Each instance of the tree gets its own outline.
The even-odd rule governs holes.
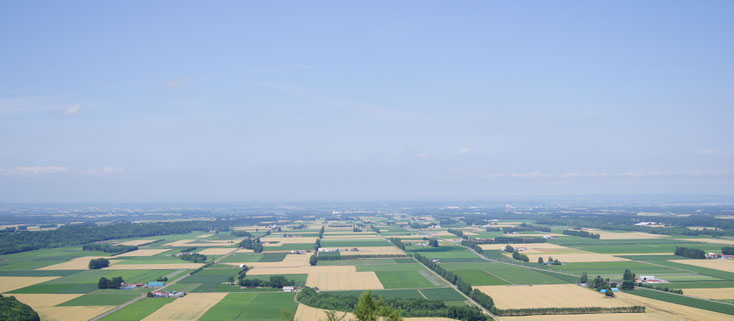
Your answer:
[[[583,283],[588,283],[588,274],[586,272],[582,272],[581,278],[580,282]]]
[[[120,276],[112,278],[112,279],[108,284],[108,288],[115,289],[119,289],[124,281],[122,277]]]
[[[341,316],[337,316],[337,313],[339,313],[335,310],[330,310],[325,312],[327,319],[326,321],[340,321],[344,320],[346,316],[346,312],[344,312]]]
[[[544,263],[543,258],[539,256],[537,261],[539,264],[543,264]]]
[[[40,321],[39,315],[29,306],[19,301],[13,296],[7,297],[3,297],[3,295],[0,295],[0,320],[25,321]]]
[[[94,259],[90,260],[89,265],[89,269],[99,269],[110,266],[109,265],[109,260],[108,260],[104,258],[97,258],[99,259]]]
[[[508,244],[508,245],[505,246],[504,251],[510,253],[512,253],[516,250],[513,247]]]
[[[391,307],[385,304],[383,299],[375,300],[370,290],[362,294],[359,299],[357,304],[356,304],[354,313],[357,321],[376,321],[380,320],[391,321],[402,321],[403,319],[400,314],[400,310],[395,310]]]
[[[607,284],[605,295],[608,297],[615,297],[614,293],[611,288]]]
[[[623,274],[623,281],[621,286],[622,290],[633,290],[635,285],[634,284],[635,274],[630,271],[629,269],[626,269]]]
[[[318,260],[317,256],[318,255],[314,254],[309,258],[309,263],[311,266],[315,266],[317,264]]]
[[[289,309],[284,309],[282,311],[280,319],[284,321],[291,321],[293,318],[293,314],[291,310]]]
[[[101,289],[107,289],[109,286],[109,280],[105,277],[101,277],[98,282],[98,288]]]
[[[429,242],[429,246],[433,247],[437,247],[439,246],[438,241],[437,239],[430,239]]]

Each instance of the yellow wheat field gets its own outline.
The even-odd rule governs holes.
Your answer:
[[[117,257],[137,257],[148,256],[152,256],[169,251],[170,249],[141,249],[129,252],[114,256]]]
[[[734,272],[734,260],[718,259],[707,259],[703,260],[669,260],[673,262],[685,264],[701,267],[719,270],[729,272]]]
[[[283,268],[304,267],[308,267],[310,266],[309,262],[310,256],[308,255],[288,254],[283,261],[279,262],[253,262],[231,263],[227,263],[225,264],[237,266],[244,264],[251,268],[258,269]]]
[[[11,294],[14,296],[20,301],[30,306],[35,309],[42,307],[48,307],[57,305],[73,299],[83,295],[84,294]]]
[[[206,238],[213,236],[215,234],[204,234],[196,237],[197,239]]]
[[[102,258],[98,256],[89,256],[87,257],[81,257],[70,260],[69,261],[52,265],[36,269],[37,270],[85,270],[89,268],[89,261],[93,259]],[[105,257],[110,260],[110,265],[121,260],[113,260],[109,257]]]
[[[341,257],[342,256],[367,255],[390,255],[405,254],[405,252],[398,248],[393,246],[387,246],[385,247],[360,247],[356,248],[360,251],[344,251],[340,252]]]
[[[58,276],[40,277],[30,277],[8,276],[0,276],[0,292],[6,292],[44,282],[59,278]]]
[[[172,263],[168,264],[112,264],[104,270],[153,270],[170,269],[174,270],[179,269],[197,269],[205,264],[193,263]]]
[[[239,249],[235,252],[238,253],[254,253],[254,250],[250,249]]]
[[[376,239],[380,239],[381,237],[375,234],[364,234],[342,235],[330,235],[325,233],[323,239]]]
[[[511,243],[510,245],[516,248],[523,247],[528,250],[522,252],[526,254],[547,253],[574,253],[583,252],[579,250],[567,247],[550,243]],[[484,250],[500,250],[504,249],[507,244],[483,244],[479,246]]]
[[[312,287],[317,287],[321,290],[329,291],[340,290],[360,290],[381,289],[385,288],[383,286],[374,272],[335,272],[321,271],[319,272],[309,272],[306,283],[307,286]]]
[[[183,297],[165,305],[142,320],[197,320],[212,307],[229,294],[227,293],[191,293]]]
[[[734,288],[699,288],[695,289],[685,289],[684,292],[685,295],[693,296],[708,299],[734,299]]]
[[[560,284],[558,285],[522,285],[476,286],[479,290],[492,297],[497,307],[503,309],[541,308],[562,307],[613,307],[628,306],[630,305],[614,299],[606,298],[601,294],[592,290],[570,284]]]
[[[236,248],[208,248],[198,252],[199,254],[208,255],[224,255],[236,250]],[[251,251],[252,253],[252,250],[248,250]]]
[[[157,241],[155,240],[150,240],[141,239],[137,240],[133,240],[122,242],[117,243],[117,244],[122,245],[135,246],[139,246]]]
[[[356,266],[307,266],[305,267],[285,267],[263,268],[253,268],[246,273],[249,275],[264,275],[287,274],[308,274],[318,272],[335,273],[352,272],[356,272]]]
[[[624,258],[608,254],[600,254],[588,252],[583,253],[557,254],[526,254],[531,262],[537,262],[538,257],[542,257],[544,261],[547,260],[549,256],[552,256],[554,260],[559,260],[562,262],[574,263],[575,262],[601,262],[624,261],[629,260]],[[506,254],[511,255],[510,252]]]
[[[116,307],[117,306],[65,306],[61,307],[41,307],[34,309],[39,315],[41,320],[46,321],[86,321],[91,319]]]
[[[711,311],[694,308],[652,299],[642,297],[624,293],[617,293],[617,300],[632,305],[641,305],[646,307],[646,315],[654,315],[661,316],[662,320],[679,321],[705,320],[710,321],[715,321],[734,320],[732,316]]]

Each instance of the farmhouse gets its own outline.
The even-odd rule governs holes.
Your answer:
[[[294,287],[292,286],[283,286],[283,292],[294,292]]]

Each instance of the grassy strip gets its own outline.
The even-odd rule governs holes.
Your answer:
[[[734,306],[728,304],[720,303],[699,299],[663,292],[638,288],[631,291],[624,291],[627,293],[644,297],[663,301],[712,311],[732,315],[734,315]]]

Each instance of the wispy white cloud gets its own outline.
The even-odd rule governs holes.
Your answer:
[[[190,80],[188,77],[183,77],[171,80],[170,80],[165,83],[165,88],[173,90],[178,89],[184,87],[189,84]]]
[[[416,153],[416,158],[422,159],[424,158],[428,158],[430,155],[426,153],[418,153],[417,155]]]
[[[514,172],[509,175],[512,177],[542,177],[547,175],[539,171],[534,171],[532,172]]]
[[[75,105],[68,106],[64,108],[57,110],[54,114],[58,116],[73,116],[77,114],[82,110],[82,106],[79,104],[73,104]]]
[[[59,166],[19,166],[4,172],[8,174],[21,175],[42,175],[49,174],[62,173],[68,171],[68,168]]]
[[[703,155],[709,155],[716,154],[716,151],[709,149],[705,149],[697,152],[698,154]]]
[[[562,177],[579,177],[580,175],[580,173],[576,172],[566,172],[559,175]]]
[[[470,149],[467,147],[462,147],[458,152],[459,155],[462,155],[470,152]]]
[[[84,175],[97,176],[102,176],[106,175],[122,173],[126,169],[122,168],[105,167],[101,169],[88,169],[82,172]]]

